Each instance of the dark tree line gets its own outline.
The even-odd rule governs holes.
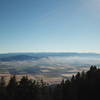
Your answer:
[[[22,77],[20,81],[19,82],[16,80],[16,76],[12,76],[9,81],[7,85],[3,76],[2,78],[1,76],[0,81],[0,100],[99,100],[100,98],[100,69],[95,66],[91,66],[90,70],[86,72],[82,71],[84,72],[79,73],[79,71],[74,77],[74,75],[68,80],[61,80],[63,81],[59,84],[55,85],[49,85],[44,82],[41,79],[41,82],[39,82],[35,80],[31,80],[26,76]]]

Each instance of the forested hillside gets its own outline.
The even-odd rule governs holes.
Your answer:
[[[3,100],[98,100],[100,97],[99,98],[100,90],[100,69],[95,66],[91,66],[90,70],[86,72],[82,71],[84,72],[79,73],[79,72],[74,76],[71,77],[73,78],[66,80],[61,80],[63,81],[59,84],[54,85],[50,85],[44,82],[42,81],[44,80],[39,81],[27,79],[29,78],[27,76],[21,77],[23,78],[19,81],[16,80],[16,76],[15,75],[11,77],[8,83],[6,83],[4,77],[1,77],[0,82],[0,99]]]

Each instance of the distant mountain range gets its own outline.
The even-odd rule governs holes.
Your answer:
[[[45,57],[60,57],[64,56],[69,57],[76,57],[74,56],[81,57],[100,57],[100,54],[94,53],[72,53],[68,52],[70,53],[12,53],[4,54],[0,54],[0,61],[18,61],[31,60],[35,60]]]
[[[37,57],[34,57],[26,55],[15,55],[17,56],[12,56],[8,57],[0,58],[0,61],[19,61],[28,60],[37,59]]]

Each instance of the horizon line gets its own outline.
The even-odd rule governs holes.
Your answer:
[[[83,51],[85,52],[81,51],[76,52],[78,51],[74,52],[76,51],[34,51],[32,52],[6,52],[0,53],[1,54],[11,54],[24,53],[91,53],[100,54],[100,52],[93,52]]]

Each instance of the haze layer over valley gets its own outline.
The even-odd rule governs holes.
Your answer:
[[[68,78],[80,71],[87,71],[91,65],[97,65],[99,68],[100,64],[100,54],[90,53],[15,53],[11,54],[0,54],[0,74],[8,76],[10,74],[15,74],[20,76],[23,75],[28,75],[33,78],[36,79],[44,79],[44,80],[52,82],[53,81],[57,82],[63,78]]]

